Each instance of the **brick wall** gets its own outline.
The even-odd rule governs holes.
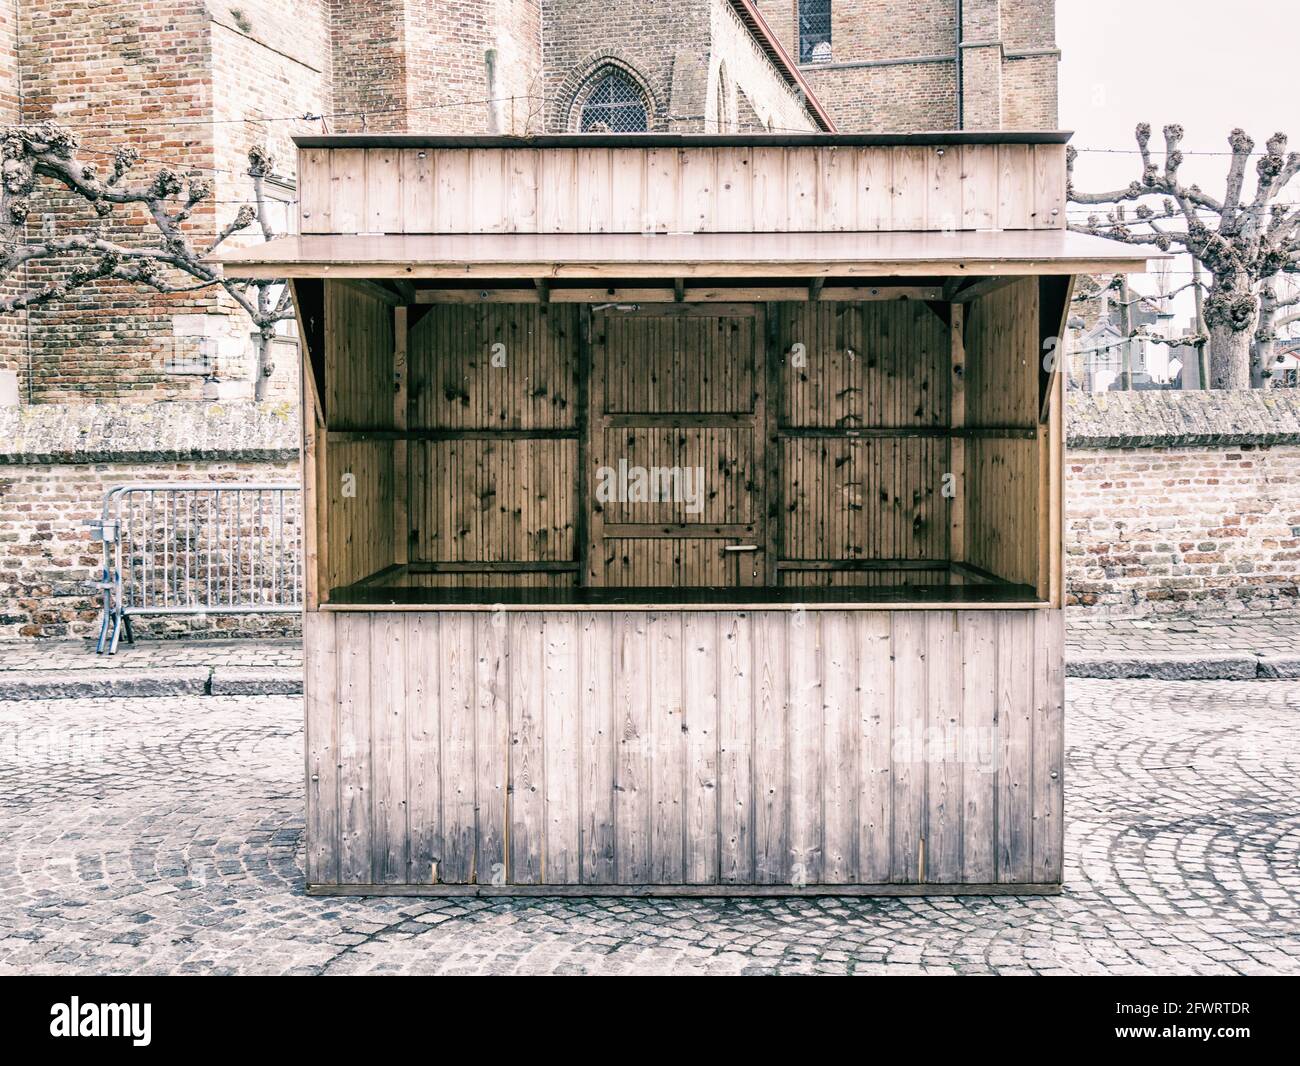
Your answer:
[[[106,166],[116,145],[131,143],[149,160],[160,159],[178,170],[212,167],[211,128],[202,121],[210,112],[209,54],[206,9],[199,0],[183,0],[162,6],[143,0],[124,0],[110,4],[88,0],[18,0],[23,120],[36,121],[51,118],[75,129],[82,138],[84,155]],[[93,395],[107,397],[130,395],[145,399],[193,392],[194,379],[167,380],[161,368],[171,349],[170,313],[203,311],[212,303],[208,296],[173,298],[146,295],[129,286],[105,281],[86,288],[66,300],[31,312],[23,350],[15,355],[24,396],[41,402]],[[36,202],[31,225],[42,225],[48,213],[59,234],[82,231],[94,216],[83,203],[51,192]],[[110,236],[129,243],[153,239],[152,224],[138,215],[113,227]],[[195,215],[195,230],[211,230],[214,207],[203,204]],[[49,267],[31,268],[27,281],[39,285],[52,276]]]
[[[831,0],[832,61],[801,68],[817,95],[843,131],[898,131],[953,128],[957,125],[956,0]],[[963,109],[966,128],[1051,129],[1057,126],[1057,56],[1055,48],[1055,0],[963,0]],[[798,56],[797,19],[798,0],[756,0],[763,15],[792,56]]]
[[[89,636],[98,630],[99,594],[86,586],[100,567],[99,546],[91,541],[83,521],[100,515],[104,492],[111,486],[135,482],[206,481],[298,483],[296,414],[285,404],[220,406],[180,402],[167,404],[37,405],[0,412],[0,618],[0,638]],[[297,616],[142,617],[136,625],[137,636],[162,637],[193,635],[259,635],[297,632]]]
[[[1133,617],[1150,615],[1294,612],[1300,575],[1300,399],[1290,393],[1147,392],[1073,395],[1070,399],[1070,437],[1066,477],[1066,532],[1068,604],[1089,616]]]
[[[704,130],[723,132],[778,130],[815,131],[816,127],[808,114],[802,95],[795,92],[779,73],[727,0],[712,0],[710,7],[710,27],[711,41]],[[728,128],[718,130],[719,114],[728,118]],[[720,93],[724,95],[725,108],[719,113],[718,98]]]
[[[650,6],[641,0],[548,0],[543,5],[543,59],[548,129],[568,130],[572,100],[586,78],[610,59],[632,70],[651,96],[651,128],[701,128],[705,117],[709,52],[709,3],[698,0],[667,0]]]

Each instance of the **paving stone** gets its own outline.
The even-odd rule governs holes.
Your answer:
[[[787,900],[310,898],[304,895],[301,700],[293,696],[192,695],[146,699],[59,699],[0,701],[0,974],[190,973],[989,974],[1300,973],[1300,811],[1291,799],[1300,766],[1300,683],[1286,680],[1194,681],[1071,679],[1067,684],[1066,888],[1061,896],[862,899],[803,897]]]
[[[166,667],[149,669],[0,671],[0,700],[101,698],[106,697],[125,698],[194,695],[204,695],[208,683],[209,671],[206,667]]]
[[[301,668],[291,669],[268,667],[231,666],[215,668],[212,672],[209,695],[290,695],[301,694],[303,690],[303,677]]]
[[[1167,651],[1156,655],[1133,656],[1119,655],[1078,655],[1067,659],[1066,670],[1068,676],[1110,679],[1207,680],[1256,679],[1258,658],[1253,655],[1207,655],[1204,651],[1184,652]]]

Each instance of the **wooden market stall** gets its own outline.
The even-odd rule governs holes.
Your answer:
[[[304,486],[310,532],[305,613],[308,882],[313,893],[751,894],[1057,891],[1062,877],[1063,645],[1062,578],[1062,382],[1052,363],[1076,273],[1144,270],[1135,248],[1065,231],[1065,133],[878,136],[561,136],[526,139],[353,136],[299,138],[300,234],[225,257],[228,275],[291,278],[303,341]]]

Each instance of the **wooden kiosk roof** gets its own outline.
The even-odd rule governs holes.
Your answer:
[[[439,278],[760,277],[783,276],[805,277],[962,276],[1144,272],[1147,257],[1129,245],[1092,236],[1056,229],[989,232],[855,232],[642,234],[574,234],[310,235],[282,238],[220,257],[231,277]]]

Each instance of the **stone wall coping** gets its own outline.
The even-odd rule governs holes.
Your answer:
[[[296,459],[299,453],[299,432],[296,406],[285,402],[254,402],[170,401],[154,403],[39,404],[0,408],[0,465],[74,464],[112,462],[158,462],[198,460],[281,461]]]
[[[1076,449],[1269,445],[1300,443],[1300,390],[1178,391],[1154,391],[1087,393],[1067,393],[1067,446]]]
[[[299,455],[299,430],[295,405],[284,402],[171,401],[156,403],[39,404],[0,408],[0,464],[20,465],[94,462],[222,460],[290,461]],[[1075,392],[1067,394],[1067,434],[1069,447],[1076,449],[1234,446],[1300,444],[1300,390],[1209,391]]]

